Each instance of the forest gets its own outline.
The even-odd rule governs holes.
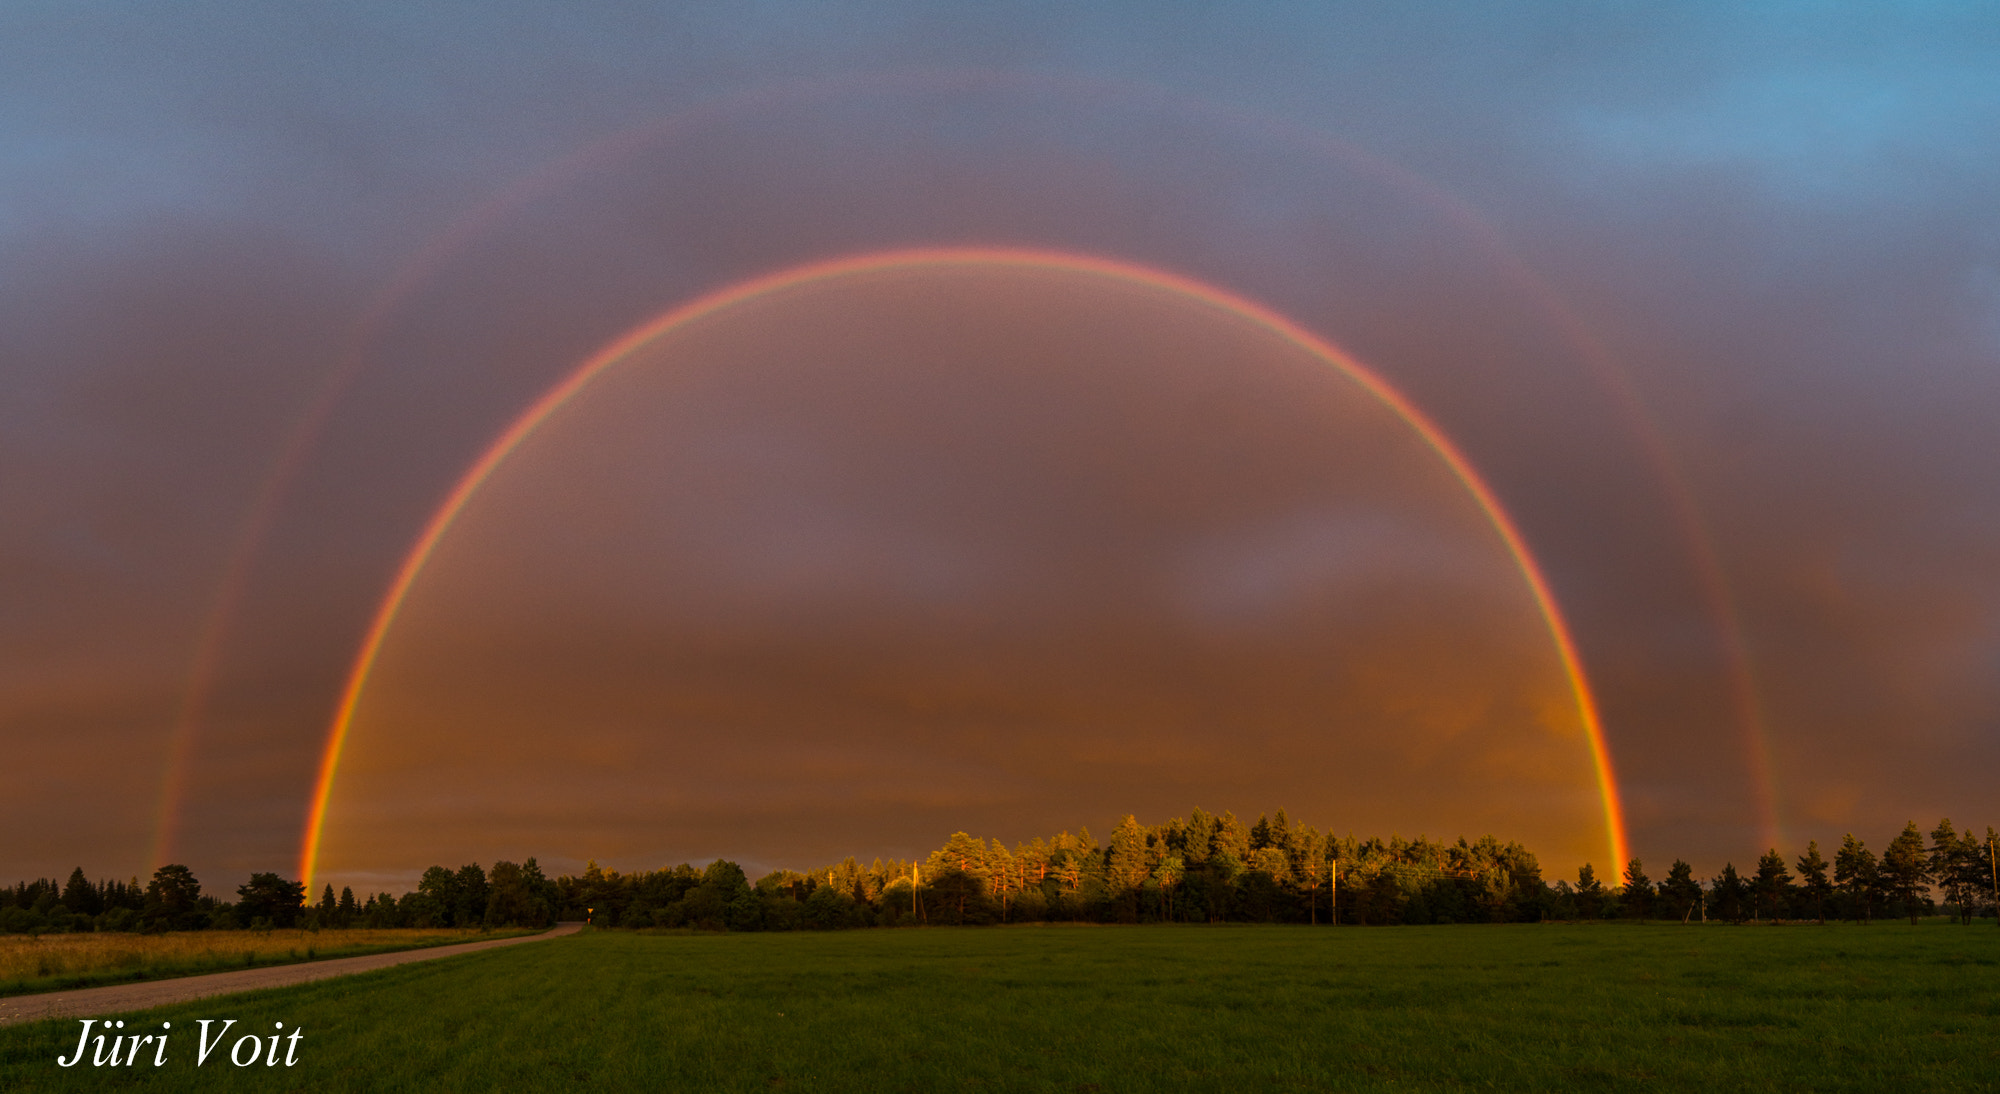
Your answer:
[[[1731,863],[1705,881],[1678,858],[1656,883],[1636,858],[1616,878],[1600,878],[1587,863],[1574,880],[1545,881],[1535,855],[1518,842],[1338,837],[1292,822],[1283,809],[1245,825],[1233,814],[1196,811],[1151,827],[1127,815],[1101,845],[1085,827],[1013,846],[959,832],[922,860],[846,860],[805,872],[778,870],[753,881],[732,861],[622,873],[589,863],[580,875],[549,878],[535,860],[429,867],[412,892],[356,894],[326,886],[315,898],[277,873],[253,873],[230,900],[207,891],[184,864],[161,865],[149,881],[90,880],[79,866],[62,882],[44,878],[0,889],[0,930],[9,933],[431,927],[534,927],[575,918],[603,927],[746,931],[1053,922],[1132,923],[1283,923],[1360,926],[1599,920],[1759,923],[1954,916],[1963,924],[1994,915],[2000,888],[2000,839],[1989,826],[1982,837],[1942,819],[1927,835],[1912,821],[1877,853],[1849,833],[1828,858],[1815,840],[1790,860],[1773,848],[1742,872]]]

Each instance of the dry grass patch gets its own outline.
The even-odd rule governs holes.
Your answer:
[[[117,932],[0,936],[0,996],[122,981],[176,977],[232,969],[390,951],[526,933],[519,931],[491,932],[445,929],[200,931],[149,935]]]

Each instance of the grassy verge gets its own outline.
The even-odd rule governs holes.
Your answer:
[[[1104,927],[705,936],[601,933],[127,1016],[128,1030],[174,1023],[167,1065],[121,1067],[118,1082],[148,1089],[453,1090],[685,1089],[711,1091],[1164,1091],[1475,1089],[1665,1091],[1991,1089],[2000,1070],[2000,930],[1879,923],[1869,927],[1492,926],[1372,929]],[[110,1076],[87,1064],[65,1071],[53,1062],[75,1046],[80,1026],[74,1020],[0,1029],[0,1089],[98,1089]],[[304,1029],[296,1067],[230,1066],[224,1049],[196,1067],[194,1023],[235,1018],[234,1035]]]
[[[360,955],[531,933],[518,930],[485,933],[467,930],[408,929],[356,930],[213,931],[177,932],[155,935],[112,933],[53,934],[40,936],[0,935],[0,996],[5,996],[201,974],[234,969]]]

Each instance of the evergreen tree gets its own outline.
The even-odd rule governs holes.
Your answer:
[[[1824,902],[1834,889],[1828,878],[1828,865],[1822,857],[1816,841],[1809,841],[1808,850],[1796,862],[1803,895],[1812,902],[1816,918],[1822,925],[1825,921]]]
[[[953,909],[957,923],[964,924],[969,913],[980,914],[979,896],[984,889],[987,875],[986,848],[984,841],[961,831],[953,833],[944,848],[932,853],[925,871],[930,887]]]
[[[1050,870],[1057,880],[1061,892],[1076,895],[1080,894],[1085,867],[1085,854],[1075,838],[1065,831],[1055,839],[1050,861]]]
[[[983,877],[986,872],[986,847],[983,841],[962,831],[953,833],[942,850],[933,854],[933,865],[938,868],[954,868],[973,876]]]
[[[1604,885],[1596,878],[1591,864],[1587,863],[1580,867],[1574,896],[1580,917],[1586,920],[1595,920],[1603,918],[1607,895]]]
[[[61,899],[62,906],[74,914],[85,916],[96,916],[104,911],[103,895],[88,881],[80,867],[76,867],[69,877],[64,887]]]
[[[1668,878],[1660,887],[1662,897],[1666,900],[1668,907],[1686,923],[1691,917],[1694,908],[1701,895],[1701,885],[1693,879],[1690,864],[1677,858],[1671,867]]]
[[[1624,885],[1620,895],[1620,901],[1626,916],[1644,922],[1655,900],[1655,892],[1651,881],[1645,874],[1640,860],[1632,858],[1627,865],[1624,876]]]
[[[1891,898],[1901,901],[1914,927],[1922,910],[1922,902],[1928,894],[1929,871],[1923,836],[1915,822],[1911,820],[1884,852],[1881,860],[1880,871],[1885,888]]]
[[[1144,832],[1133,815],[1127,815],[1113,833],[1106,862],[1106,884],[1112,898],[1126,903],[1128,920],[1136,920],[1138,911],[1137,901],[1140,889],[1151,872],[1147,857]]]
[[[1173,891],[1185,875],[1185,863],[1179,854],[1167,854],[1154,869],[1153,880],[1160,892],[1163,918],[1170,923],[1176,920],[1173,898]]]
[[[1295,835],[1293,872],[1307,897],[1309,924],[1317,924],[1317,892],[1326,873],[1327,857],[1327,840],[1315,829],[1307,827]]]
[[[1946,902],[1955,906],[1962,924],[1970,924],[1972,907],[1978,895],[1985,887],[1985,864],[1980,858],[1981,847],[1969,829],[1961,838],[1947,817],[1931,833],[1933,843],[1927,862],[1928,872],[1942,891]]]
[[[1834,867],[1835,885],[1842,894],[1848,897],[1856,918],[1871,923],[1873,907],[1880,892],[1880,875],[1878,863],[1872,851],[1867,849],[1864,842],[1849,833],[1844,836],[1842,845],[1836,856]]]
[[[188,929],[198,925],[201,885],[186,865],[170,864],[157,869],[147,887],[142,919],[151,926],[163,929]]]
[[[1994,903],[1994,922],[2000,922],[2000,836],[1989,823],[1986,827],[1986,840],[1975,841],[1972,853],[1972,872],[1980,875],[1980,882]],[[1972,830],[1967,829],[1966,838],[1972,837]]]
[[[1991,826],[1987,826],[1985,839],[1974,856],[1974,865],[1976,873],[1979,858],[1984,857],[1986,861],[1986,877],[1987,891],[1995,903],[1996,923],[2000,923],[2000,837]]]
[[[304,883],[288,881],[275,873],[253,873],[248,883],[238,888],[238,915],[248,925],[261,920],[271,927],[289,928],[295,925],[304,907]]]
[[[1733,867],[1733,863],[1726,863],[1722,872],[1713,882],[1710,887],[1718,916],[1733,923],[1741,923],[1746,918],[1745,911],[1748,886]]]
[[[1272,826],[1265,816],[1260,814],[1256,822],[1252,827],[1249,834],[1248,851],[1253,852],[1274,846],[1275,842],[1272,837]]]
[[[554,922],[561,909],[559,889],[541,870],[535,857],[530,856],[522,865],[522,883],[529,893],[539,895],[544,913],[549,917],[537,926]],[[684,882],[683,891],[691,889],[699,883],[699,877],[690,865],[684,864],[675,871],[677,883]]]
[[[1783,918],[1791,891],[1791,877],[1783,857],[1774,847],[1760,857],[1754,883],[1757,908],[1774,921]]]
[[[1018,862],[999,839],[993,839],[986,856],[989,890],[999,897],[1002,907],[1002,921],[1007,922],[1012,894],[1021,887]]]
[[[1958,863],[1959,852],[1957,832],[1949,818],[1943,818],[1930,834],[1932,843],[1926,859],[1926,874],[1938,885],[1943,901],[1949,905],[1961,904],[1960,878],[1963,872]]]
[[[1013,851],[1014,858],[1020,871],[1024,887],[1039,888],[1048,876],[1050,857],[1048,845],[1041,837],[1036,837],[1025,844],[1017,844]]]
[[[1955,853],[1950,856],[1956,882],[1962,924],[1971,924],[1975,907],[1988,887],[1988,865],[1984,854],[1985,846],[1969,828],[1958,837]]]
[[[1232,811],[1225,811],[1217,820],[1210,839],[1210,857],[1220,854],[1226,854],[1239,864],[1247,859],[1250,849],[1248,836]]]

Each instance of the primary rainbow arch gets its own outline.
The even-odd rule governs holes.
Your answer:
[[[429,519],[398,570],[369,625],[349,673],[326,738],[301,845],[299,875],[310,893],[331,790],[358,704],[383,643],[412,585],[459,513],[501,462],[540,424],[601,373],[641,345],[673,329],[766,294],[822,280],[861,273],[923,267],[1001,266],[1081,273],[1170,291],[1250,322],[1298,346],[1346,376],[1394,412],[1432,449],[1471,495],[1501,539],[1528,586],[1554,644],[1588,742],[1601,798],[1613,870],[1621,870],[1629,857],[1622,805],[1596,704],[1567,625],[1543,573],[1510,515],[1461,451],[1432,420],[1387,381],[1324,340],[1268,308],[1230,292],[1173,273],[1121,261],[1054,250],[968,247],[888,250],[811,263],[740,282],[693,299],[638,327],[591,357],[519,415],[471,465]]]

